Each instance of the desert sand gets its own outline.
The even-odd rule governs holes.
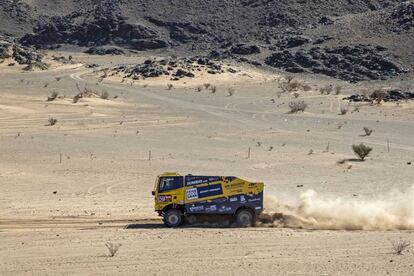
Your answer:
[[[349,104],[341,99],[368,85],[363,83],[356,86],[325,78],[305,76],[296,77],[311,85],[311,90],[303,93],[297,98],[306,102],[309,106],[304,113],[289,114],[289,102],[296,100],[290,93],[281,93],[278,83],[284,75],[241,66],[237,74],[204,75],[175,82],[163,79],[122,82],[115,77],[99,81],[99,73],[84,67],[82,63],[114,64],[135,61],[143,57],[93,57],[72,53],[79,64],[54,66],[48,71],[22,72],[18,66],[0,65],[0,269],[0,275],[184,275],[414,275],[414,251],[411,244],[402,256],[393,254],[391,242],[402,240],[414,243],[414,106],[412,102],[388,103],[380,105]],[[266,213],[283,212],[285,220],[246,229],[222,228],[211,225],[167,229],[154,211],[151,193],[156,175],[166,171],[210,175],[234,175],[251,181],[265,181]],[[100,93],[107,92],[109,99],[85,98],[74,104],[72,98],[77,92],[76,84]],[[374,148],[365,162],[355,161],[351,145],[364,143]],[[321,95],[317,89],[327,84],[342,85],[341,95]],[[106,242],[122,245],[114,257],[108,256]],[[217,88],[216,94],[207,89],[198,92],[197,87],[206,83],[214,84]],[[60,96],[52,102],[46,99],[55,90]],[[350,109],[346,115],[339,115],[341,105]],[[48,127],[48,118],[57,118],[57,124]],[[363,127],[373,129],[372,135],[364,136]],[[171,90],[167,89],[168,82],[174,85]],[[229,96],[229,88],[235,91]]]

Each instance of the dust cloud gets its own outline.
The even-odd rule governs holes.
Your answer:
[[[337,197],[329,197],[320,195],[313,190],[309,190],[300,194],[297,198],[292,200],[284,199],[280,199],[274,196],[266,196],[264,205],[265,211],[259,219],[258,226],[307,229],[334,230],[414,230],[414,186],[404,191],[395,191],[379,196],[371,198],[365,198],[353,197],[349,198]]]

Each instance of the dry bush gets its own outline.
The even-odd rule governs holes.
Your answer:
[[[372,133],[374,131],[366,127],[363,128],[363,129],[365,133],[365,136],[370,136]]]
[[[383,91],[379,89],[378,89],[374,91],[373,91],[370,96],[370,98],[374,101],[376,101],[378,105],[381,104],[381,103],[384,99],[386,95],[387,94]]]
[[[100,98],[106,100],[109,98],[109,93],[105,91],[106,92],[101,93]]]
[[[214,86],[210,86],[210,89],[213,94],[215,94],[217,90],[216,86],[212,85]]]
[[[307,105],[303,100],[299,100],[301,101],[291,102],[289,103],[290,113],[296,113],[300,111],[304,112],[307,107]]]
[[[108,256],[113,257],[114,257],[119,249],[119,246],[120,248],[121,244],[114,244],[110,242],[108,242],[105,244],[108,250],[110,255]]]
[[[228,97],[230,97],[234,95],[235,91],[235,89],[233,88],[229,88],[227,92],[228,92]]]
[[[59,95],[58,92],[54,91],[53,91],[49,97],[48,96],[47,101],[54,101],[58,96]]]
[[[339,95],[341,92],[342,91],[342,87],[340,86],[336,86],[334,89],[335,95]]]
[[[354,152],[359,158],[362,162],[367,157],[372,150],[372,148],[361,143],[362,144],[356,145],[355,143],[352,147],[352,148]]]
[[[201,92],[203,88],[201,87],[203,86],[198,86],[196,89],[197,92]]]
[[[410,246],[410,242],[404,240],[401,240],[397,241],[391,241],[392,249],[394,254],[398,255],[402,255],[405,249]]]
[[[339,115],[344,115],[348,113],[348,107],[342,106],[340,107],[340,111]]]
[[[211,84],[209,83],[205,83],[204,85],[205,89],[206,89],[210,88]]]
[[[333,89],[333,86],[331,85],[326,85],[326,86],[319,89],[320,90],[320,94],[324,95],[322,94],[324,94],[328,95],[332,93]]]
[[[46,126],[53,126],[59,121],[55,118],[51,117],[48,119],[48,125]]]
[[[61,77],[56,77],[55,79],[58,83],[61,79]]]
[[[300,93],[296,92],[294,92],[293,95],[296,99],[297,98],[300,96]]]
[[[289,82],[284,82],[279,84],[280,89],[284,92],[286,93],[290,93],[294,91],[297,91],[303,88],[302,83],[301,83],[298,81],[293,81],[293,80]]]
[[[173,84],[167,84],[167,89],[170,90],[173,88]]]

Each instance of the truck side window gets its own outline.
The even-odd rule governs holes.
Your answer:
[[[181,176],[177,176],[179,177],[161,177],[159,181],[159,187],[158,191],[160,192],[164,192],[181,188],[183,187],[183,177]]]

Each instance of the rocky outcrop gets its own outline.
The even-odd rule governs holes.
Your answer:
[[[27,65],[22,69],[27,70],[39,69],[44,70],[50,66],[43,61],[44,55],[30,48],[22,46],[14,42],[6,41],[0,39],[0,62],[5,59],[11,58],[16,62],[21,65]]]
[[[292,73],[302,73],[307,72],[321,74],[352,82],[357,82],[365,80],[374,80],[385,79],[399,75],[408,71],[387,58],[385,53],[385,49],[381,47],[373,47],[365,45],[358,45],[356,46],[348,46],[333,48],[325,48],[315,47],[308,50],[299,50],[295,52],[285,51],[277,52],[266,58],[265,62],[268,65],[285,70]]]

